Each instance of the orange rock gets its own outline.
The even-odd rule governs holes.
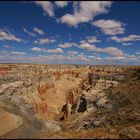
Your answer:
[[[42,100],[46,100],[47,99],[47,95],[51,93],[55,92],[55,85],[53,84],[46,84],[41,86],[39,85],[37,89],[38,89],[38,93],[39,93],[42,99]]]

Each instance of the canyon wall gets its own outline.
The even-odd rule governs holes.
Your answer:
[[[66,99],[70,90],[78,85],[80,81],[86,74],[88,70],[87,68],[79,68],[75,66],[55,66],[31,65],[16,65],[12,64],[14,65],[5,65],[0,67],[0,79],[1,85],[0,83],[1,89],[1,99],[13,101],[16,105],[22,104],[21,108],[25,111],[30,110],[30,112],[34,113],[34,115],[40,118],[47,119],[54,118],[60,112],[61,108],[66,101],[68,99]]]
[[[1,124],[0,131],[1,129],[0,137],[9,137],[11,136],[19,138],[32,138],[36,137],[43,138],[48,138],[50,133],[54,133],[59,131],[55,138],[61,135],[60,130],[63,131],[67,139],[71,133],[70,131],[76,135],[83,134],[83,129],[86,137],[89,132],[89,129],[93,129],[93,133],[105,131],[107,137],[114,138],[120,138],[119,134],[127,135],[125,129],[117,130],[121,124],[120,124],[113,130],[114,124],[119,123],[119,119],[123,120],[122,116],[124,116],[123,112],[126,112],[129,116],[124,118],[133,120],[133,123],[139,121],[138,117],[138,104],[139,98],[134,96],[138,96],[138,91],[133,89],[138,88],[139,82],[138,67],[122,66],[105,66],[75,65],[44,65],[22,64],[0,64],[0,111],[3,114],[0,118],[5,124],[5,128]],[[136,105],[135,107],[136,111],[133,110],[133,115],[129,114],[129,110],[124,109],[125,105],[130,107],[132,109],[131,105]],[[103,127],[110,127],[109,131]],[[134,94],[130,94],[130,99],[128,96],[129,92]],[[97,127],[100,127],[100,130],[96,130]],[[8,123],[11,118],[12,122]],[[26,132],[27,129],[31,133]],[[4,115],[7,118],[3,119]],[[102,135],[106,138],[105,134]],[[129,127],[132,127],[131,123]],[[133,127],[133,129],[138,129]],[[128,87],[129,91],[127,91]]]

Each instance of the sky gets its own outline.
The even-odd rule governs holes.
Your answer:
[[[140,65],[140,2],[136,1],[120,2],[122,1],[52,1],[14,1],[16,2],[1,1],[0,4],[0,63],[29,63],[52,64],[85,64],[124,65]]]

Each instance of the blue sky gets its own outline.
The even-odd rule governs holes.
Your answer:
[[[81,1],[77,2],[61,1],[49,2],[51,1],[19,2],[4,2],[0,2],[0,63],[23,63],[64,64],[121,64],[140,65],[140,32],[140,15],[139,17],[140,9],[140,2],[136,1],[134,2],[130,2],[92,1]]]

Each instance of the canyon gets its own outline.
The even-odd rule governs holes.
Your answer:
[[[63,138],[61,139],[70,138],[107,138],[112,139],[117,138],[121,139],[126,138],[140,138],[140,66],[125,66],[93,65],[54,65],[32,64],[0,64],[0,138],[45,138]]]

